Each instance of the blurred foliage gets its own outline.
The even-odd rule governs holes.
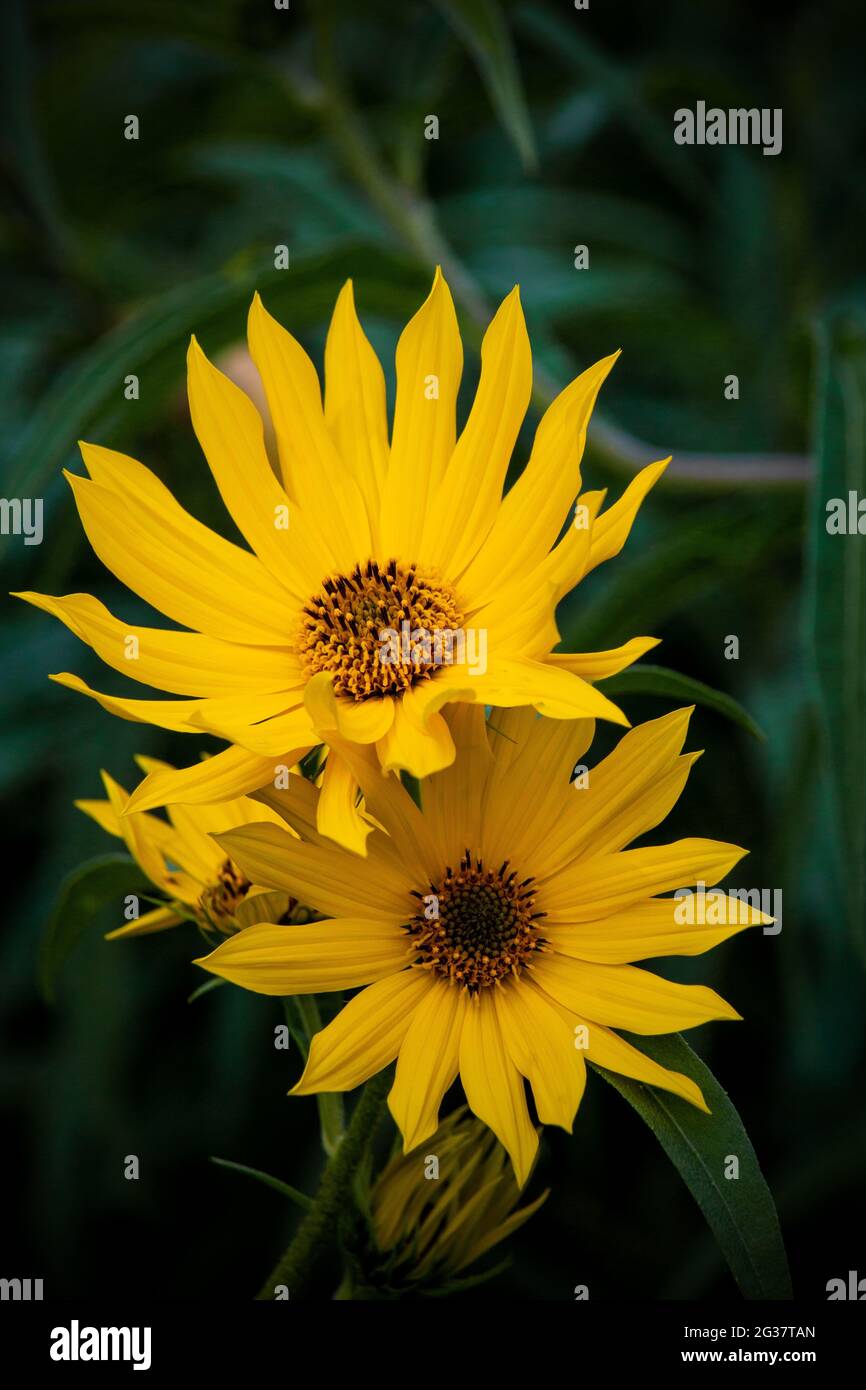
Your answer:
[[[360,312],[392,383],[393,344],[442,260],[454,289],[468,349],[462,407],[472,398],[481,328],[495,301],[519,279],[537,366],[538,406],[591,360],[623,347],[590,436],[585,477],[617,495],[639,456],[699,454],[695,472],[671,477],[647,503],[626,551],[562,606],[565,646],[610,646],[643,631],[662,636],[661,662],[738,700],[769,736],[764,745],[708,707],[697,710],[690,743],[707,749],[667,829],[736,840],[752,848],[741,884],[783,889],[781,935],[746,934],[704,959],[666,962],[666,973],[720,988],[746,1020],[689,1036],[736,1103],[777,1200],[798,1294],[811,1297],[863,1255],[850,1221],[866,1154],[862,1107],[865,987],[850,933],[863,931],[863,540],[825,534],[825,500],[864,484],[862,262],[864,223],[862,56],[851,36],[860,12],[847,3],[649,7],[627,0],[577,13],[569,3],[296,3],[283,12],[262,0],[31,0],[7,0],[2,16],[5,206],[0,223],[0,409],[4,497],[44,497],[45,543],[2,537],[4,588],[94,592],[134,622],[142,613],[90,556],[60,468],[77,466],[77,436],[130,451],[153,467],[196,515],[229,534],[191,432],[182,392],[184,348],[193,329],[211,355],[239,343],[253,288],[320,361],[330,308],[343,279],[353,275]],[[116,720],[48,683],[46,673],[71,668],[99,684],[106,676],[72,636],[41,614],[3,603],[0,766],[9,893],[0,959],[1,1087],[16,1200],[3,1223],[2,1273],[45,1277],[47,1297],[126,1289],[169,1296],[249,1295],[284,1243],[292,1211],[274,1192],[207,1162],[214,1153],[313,1191],[320,1159],[316,1105],[283,1099],[300,1061],[272,1048],[278,1003],[219,988],[186,1002],[198,983],[192,928],[133,943],[103,943],[119,913],[96,913],[58,979],[53,1009],[37,993],[41,937],[64,876],[108,846],[71,801],[97,793],[99,765],[129,782],[134,751],[189,761],[188,741]],[[595,1078],[571,1138],[548,1130],[538,1178],[554,1195],[513,1241],[514,1264],[485,1293],[561,1299],[586,1282],[593,1298],[729,1296],[735,1288],[689,1194],[635,1114]],[[672,111],[696,103],[784,108],[784,151],[675,146]],[[662,712],[665,695],[622,695],[633,720]],[[139,1154],[143,1178],[124,1181],[125,1154]],[[532,409],[514,466],[521,467],[539,410]],[[290,247],[290,270],[274,270],[275,245]],[[124,377],[140,376],[140,399],[124,400]],[[731,454],[748,455],[749,479],[740,483]],[[578,244],[590,247],[590,270],[573,268]],[[140,139],[124,139],[126,115],[139,116]],[[782,455],[786,486],[775,485],[770,458]],[[723,659],[727,635],[739,636],[739,660]],[[439,140],[423,138],[427,115],[439,116]],[[739,376],[739,401],[722,394],[729,373]]]

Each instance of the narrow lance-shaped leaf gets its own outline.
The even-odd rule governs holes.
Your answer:
[[[495,109],[518,152],[525,168],[534,169],[537,164],[534,137],[510,34],[497,0],[438,0],[439,7],[473,53]]]
[[[602,1076],[623,1095],[653,1131],[699,1205],[740,1290],[745,1298],[786,1300],[792,1297],[789,1269],[775,1204],[739,1114],[711,1072],[679,1035],[652,1038],[626,1035],[631,1043],[664,1067],[688,1075],[699,1085],[712,1114],[705,1114],[678,1097],[597,1067]],[[731,1159],[737,1159],[737,1176],[732,1176]]]
[[[866,497],[866,305],[860,304],[831,313],[819,329],[819,385],[816,430],[816,477],[811,506],[807,601],[807,638],[829,764],[830,782],[846,914],[860,951],[866,955],[866,727],[866,509],[861,517],[858,508]]]
[[[717,711],[759,739],[766,740],[766,734],[741,705],[731,696],[699,681],[664,667],[638,664],[598,684],[608,696],[636,694],[658,695],[692,702]]]

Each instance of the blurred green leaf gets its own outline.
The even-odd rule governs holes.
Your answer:
[[[127,855],[111,854],[92,859],[74,870],[64,881],[41,943],[39,973],[41,990],[46,1002],[54,1002],[58,974],[80,938],[98,912],[114,898],[119,903],[124,897],[141,889],[147,882],[139,866]]]
[[[238,1163],[212,1156],[210,1161],[220,1167],[249,1176],[287,1197],[303,1210],[309,1210],[313,1205],[312,1199],[302,1192],[279,1179],[260,1170]]]
[[[664,667],[648,664],[638,664],[598,684],[606,695],[658,695],[705,706],[722,714],[758,739],[765,741],[767,736],[757,723],[734,698],[699,681]]]
[[[712,1114],[707,1115],[680,1098],[597,1067],[602,1076],[632,1105],[656,1136],[702,1210],[743,1296],[749,1299],[789,1300],[792,1294],[788,1264],[774,1202],[738,1112],[710,1071],[678,1034],[666,1037],[629,1037],[630,1042],[663,1067],[686,1074],[699,1085]],[[726,1179],[725,1172],[730,1156],[739,1159],[739,1177]]]
[[[493,104],[504,127],[510,136],[526,169],[533,170],[538,166],[535,142],[520,75],[510,35],[497,0],[437,0],[438,5],[454,28],[473,53]]]
[[[58,376],[33,413],[32,424],[16,457],[14,474],[6,485],[7,495],[38,495],[52,474],[68,455],[74,440],[110,414],[116,431],[142,429],[145,419],[163,409],[167,392],[182,381],[184,355],[191,332],[196,331],[209,353],[244,337],[247,311],[254,289],[262,291],[270,308],[290,307],[293,333],[328,319],[338,288],[358,262],[358,247],[354,247],[296,264],[288,271],[274,270],[273,255],[246,255],[224,272],[199,278],[155,297],[71,362]],[[384,311],[405,315],[409,285],[423,286],[427,277],[408,271],[406,258],[364,246],[363,260],[368,276],[359,287],[359,299]],[[132,372],[141,378],[141,398],[133,403],[123,401],[123,377]],[[408,302],[417,307],[413,293]]]
[[[830,313],[819,327],[819,390],[816,435],[817,473],[811,508],[808,592],[806,606],[809,645],[829,761],[829,766],[847,918],[861,953],[866,953],[866,761],[866,538],[857,531],[857,505],[866,495],[866,306],[860,302]],[[847,518],[853,494],[853,533],[829,534],[828,504],[835,499],[844,507]]]

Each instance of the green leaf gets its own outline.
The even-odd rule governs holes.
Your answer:
[[[710,1071],[679,1035],[652,1038],[631,1036],[627,1039],[659,1065],[688,1075],[698,1084],[712,1113],[708,1116],[680,1098],[597,1067],[601,1075],[632,1105],[656,1136],[702,1210],[744,1298],[786,1300],[792,1298],[790,1275],[775,1204],[737,1110]],[[738,1179],[724,1177],[727,1161],[731,1154],[739,1159]]]
[[[229,1170],[242,1173],[281,1193],[304,1210],[312,1209],[313,1200],[308,1196],[297,1189],[271,1175],[248,1166],[212,1156],[210,1161],[216,1165]]]
[[[76,868],[63,882],[56,904],[45,930],[40,951],[39,979],[41,991],[47,1003],[54,1002],[57,977],[61,968],[97,912],[114,898],[119,904],[126,895],[137,892],[147,881],[138,865],[129,856],[110,854],[92,859]]]
[[[758,739],[766,741],[766,734],[756,722],[734,698],[699,681],[661,666],[640,664],[598,683],[606,695],[646,694],[663,696],[703,705],[722,714]]]
[[[223,978],[216,977],[198,986],[187,998],[187,1003],[190,1004],[197,1001],[202,996],[227,983]]]
[[[495,109],[517,150],[526,169],[534,170],[538,164],[534,138],[520,75],[508,29],[497,0],[437,0],[440,9],[473,53]]]
[[[863,429],[866,407],[866,306],[835,310],[819,327],[819,400],[816,427],[816,478],[811,507],[807,600],[807,637],[829,765],[830,783],[848,922],[860,951],[866,954],[866,731],[862,714],[866,705],[866,537],[856,531],[856,501],[866,498],[866,434]],[[850,493],[854,493],[854,530],[830,535],[828,502],[838,498],[848,514]]]

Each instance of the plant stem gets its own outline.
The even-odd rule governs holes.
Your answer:
[[[333,1157],[344,1136],[345,1118],[342,1093],[321,1092],[317,1096],[321,1137],[323,1149],[328,1157]],[[308,1044],[322,1028],[321,1016],[315,996],[296,996],[296,1008],[306,1034]]]
[[[311,1209],[303,1218],[290,1244],[256,1295],[257,1300],[272,1300],[276,1286],[285,1285],[291,1297],[295,1297],[305,1290],[312,1276],[317,1262],[334,1238],[339,1217],[350,1195],[352,1180],[380,1121],[391,1076],[387,1071],[371,1079],[365,1086],[341,1143],[327,1165]]]

